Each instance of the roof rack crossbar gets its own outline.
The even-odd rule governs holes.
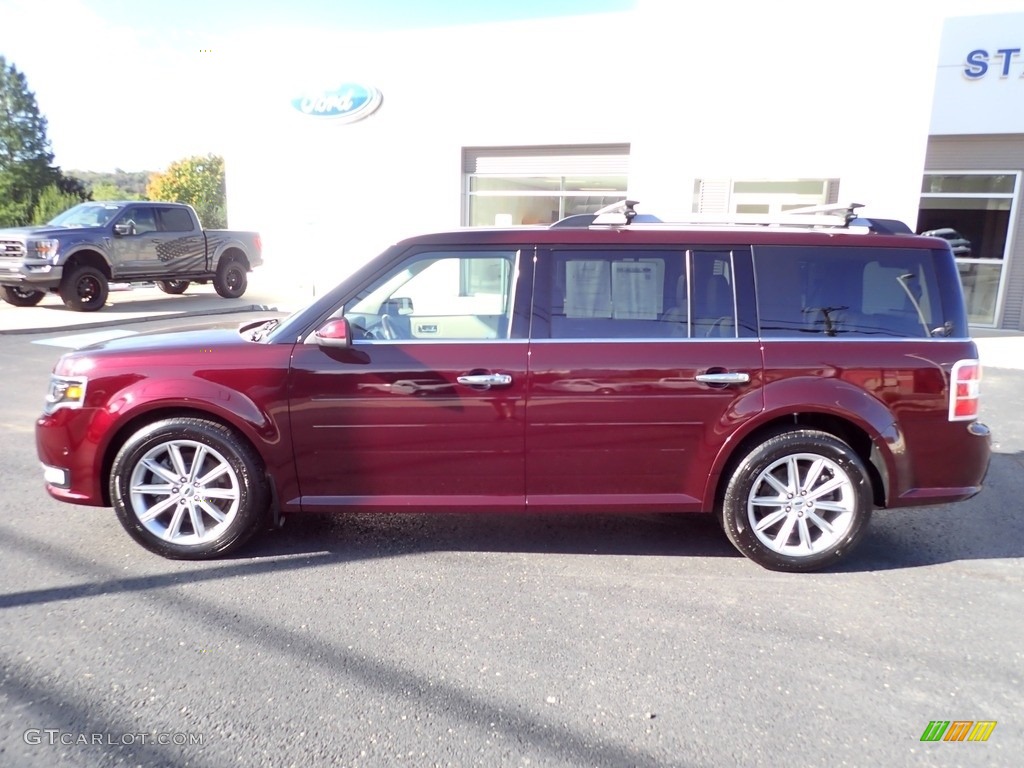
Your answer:
[[[859,203],[842,203],[800,207],[774,214],[741,214],[737,213],[689,214],[682,218],[665,222],[649,214],[638,214],[635,208],[637,200],[622,200],[607,206],[592,214],[571,216],[556,223],[551,227],[585,227],[598,228],[648,224],[668,226],[703,225],[756,225],[801,228],[865,228],[872,232],[882,234],[913,233],[908,226],[896,220],[863,218],[858,215],[857,210],[865,206]]]

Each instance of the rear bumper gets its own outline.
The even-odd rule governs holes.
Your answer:
[[[991,434],[987,425],[977,422],[971,422],[965,425],[968,436],[966,440],[958,441],[955,453],[951,452],[941,469],[941,475],[950,485],[932,485],[908,489],[890,503],[890,508],[951,503],[966,500],[978,494],[981,490],[990,465],[991,449]]]

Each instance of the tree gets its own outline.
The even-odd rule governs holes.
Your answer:
[[[151,172],[147,171],[125,171],[116,167],[113,172],[105,172],[74,170],[67,170],[65,174],[78,180],[90,191],[94,200],[143,200],[146,188]]]
[[[31,223],[40,197],[49,187],[55,186],[59,193],[74,197],[76,202],[89,198],[81,183],[64,175],[59,168],[52,165],[53,157],[46,133],[47,121],[39,112],[34,93],[29,90],[25,76],[0,54],[0,225],[18,225]]]
[[[31,218],[31,223],[40,224],[48,222],[60,213],[67,210],[82,201],[78,195],[62,191],[58,185],[52,184],[44,189],[38,196]]]
[[[146,189],[146,197],[151,200],[160,200],[190,204],[196,211],[203,225],[208,228],[226,228],[226,195],[223,157],[210,154],[205,156],[194,156],[172,163],[164,173],[153,173]]]
[[[98,201],[123,200],[140,199],[139,195],[134,195],[123,190],[110,182],[97,182],[92,184],[91,191],[92,199]]]

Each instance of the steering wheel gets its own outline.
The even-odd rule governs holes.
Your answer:
[[[380,320],[380,327],[383,338],[387,340],[394,340],[406,338],[408,336],[401,327],[393,320],[389,314],[382,314]]]

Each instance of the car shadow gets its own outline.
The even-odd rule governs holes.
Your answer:
[[[366,513],[299,515],[288,516],[282,530],[266,532],[236,555],[249,558],[275,557],[329,551],[347,559],[390,557],[443,551],[599,555],[740,557],[711,515],[653,515],[462,513]]]
[[[255,559],[327,552],[343,559],[381,558],[442,551],[550,554],[704,557],[742,557],[731,545],[713,515],[693,514],[612,515],[608,514],[483,513],[477,514],[361,513],[287,516],[283,529],[262,534],[233,557]],[[866,537],[848,557],[826,571],[834,573],[897,570],[964,560],[1016,559],[1024,557],[1024,532],[1018,500],[1024,495],[1024,454],[994,454],[983,492],[969,501],[954,504],[876,511]]]

